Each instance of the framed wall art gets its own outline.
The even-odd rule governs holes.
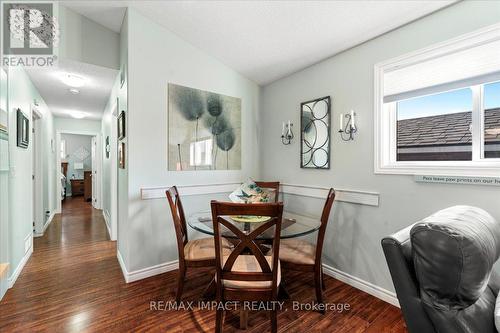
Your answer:
[[[125,157],[126,159],[125,152],[125,144],[124,142],[120,142],[118,146],[118,154],[119,164],[119,168],[124,169],[125,169]]]
[[[301,105],[301,168],[318,169],[330,169],[330,123],[331,119],[330,108],[331,103],[330,96],[328,96],[302,103]]]
[[[173,84],[168,84],[168,170],[173,171],[200,170],[241,170],[241,99],[212,92],[205,91]]]
[[[28,148],[29,142],[29,120],[19,108],[16,110],[17,114],[17,146],[21,148]]]
[[[118,140],[120,140],[126,137],[126,122],[125,111],[122,110],[117,119],[117,124],[118,128],[117,132]]]

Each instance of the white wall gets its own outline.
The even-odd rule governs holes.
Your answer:
[[[116,33],[60,4],[54,8],[58,19],[61,31],[58,52],[60,58],[68,59],[114,69],[119,69],[119,34]]]
[[[111,234],[110,236],[113,241],[117,239],[117,213],[117,153],[117,135],[116,131],[117,123],[117,113],[120,106],[119,97],[121,92],[120,81],[120,75],[116,80],[109,99],[105,108],[101,124],[101,129],[103,137],[103,147],[105,147],[106,138],[109,137],[110,150],[109,157],[106,157],[106,153],[103,149],[103,167],[102,171],[103,181],[102,207],[108,229]]]
[[[375,175],[373,171],[374,114],[373,93],[374,82],[373,73],[374,64],[460,35],[500,21],[500,2],[488,1],[465,1],[449,7],[273,83],[262,88],[261,117],[259,136],[261,172],[264,180],[279,180],[285,183],[324,186],[380,192],[380,207],[374,207],[336,202],[327,232],[324,249],[324,262],[342,271],[386,289],[394,290],[380,244],[382,238],[440,209],[457,204],[467,204],[482,207],[500,220],[500,192],[498,187],[463,185],[424,184],[415,182],[412,176]],[[289,118],[296,124],[300,124],[299,106],[301,102],[328,95],[332,98],[332,125],[331,170],[305,170],[299,168],[300,156],[300,133],[296,132],[296,138],[291,146],[282,146],[279,137],[280,123]],[[342,142],[337,132],[339,114],[348,112],[353,108],[358,114],[358,131],[353,142]],[[297,195],[285,195],[286,207],[318,216],[324,201]]]
[[[9,67],[8,72],[8,101],[9,123],[9,147],[10,167],[9,190],[9,257],[10,267],[9,280],[21,269],[23,259],[30,254],[30,249],[25,249],[25,240],[28,239],[28,245],[32,245],[33,219],[32,198],[33,200],[32,179],[33,170],[32,165],[32,156],[33,138],[31,129],[33,124],[32,119],[32,104],[35,99],[39,103],[38,109],[42,116],[41,121],[41,139],[40,146],[44,162],[42,166],[43,181],[43,211],[55,212],[56,195],[52,180],[55,158],[55,154],[51,149],[51,143],[54,139],[52,114],[23,69],[19,67]],[[21,109],[30,120],[30,141],[28,149],[17,148],[16,125],[16,108]]]
[[[256,84],[181,39],[169,31],[141,15],[133,9],[128,10],[128,88],[128,156],[127,160],[129,198],[127,229],[128,244],[127,253],[121,253],[128,271],[135,270],[177,259],[176,239],[166,199],[145,201],[140,198],[140,187],[182,184],[201,184],[240,181],[249,176],[258,176],[257,118],[258,114],[259,88]],[[238,171],[167,172],[167,83],[173,83],[241,98],[242,102],[242,163],[243,169]],[[208,197],[200,207],[209,208]]]
[[[9,181],[8,158],[9,146],[9,135],[0,137],[0,263],[5,263],[9,262]],[[5,125],[8,121],[7,106],[7,74],[3,67],[0,70],[0,95],[1,123]],[[0,300],[8,289],[8,273],[2,279],[0,276]]]
[[[119,254],[123,256],[126,263],[128,264],[129,242],[128,232],[130,232],[128,223],[129,205],[129,173],[128,175],[129,165],[128,163],[129,157],[127,149],[125,149],[125,168],[118,168],[117,183],[117,221],[118,235],[117,246]],[[128,49],[130,44],[129,31],[129,14],[128,10],[122,26],[120,36],[120,57],[121,67],[124,72],[124,83],[118,93],[119,112],[125,111],[128,115],[128,61],[129,53]],[[129,133],[129,120],[126,116],[126,133]],[[127,143],[128,138],[126,137],[120,141]],[[113,203],[113,195],[111,198]]]
[[[54,117],[54,128],[55,132],[84,132],[101,133],[101,121],[99,120],[76,119],[72,118]]]

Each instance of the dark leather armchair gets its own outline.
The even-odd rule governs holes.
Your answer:
[[[409,333],[497,333],[494,321],[494,308],[500,285],[500,278],[491,268],[500,255],[500,224],[488,213],[478,208],[467,206],[456,206],[438,212],[382,240],[382,245]]]

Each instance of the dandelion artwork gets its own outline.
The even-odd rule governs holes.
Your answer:
[[[173,171],[206,170],[241,170],[241,99],[173,84],[168,84],[168,170]]]

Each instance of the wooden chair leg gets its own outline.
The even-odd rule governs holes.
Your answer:
[[[178,284],[176,296],[176,303],[179,304],[181,300],[183,289],[185,278],[186,272],[186,268],[184,267],[180,267],[179,269]]]
[[[316,295],[317,302],[321,304],[323,303],[322,290],[322,273],[323,272],[316,270],[314,278]],[[319,311],[323,314],[325,314],[325,311],[323,310],[321,311]]]
[[[223,332],[224,316],[224,310],[221,309],[217,309],[216,312],[216,323],[215,332],[217,333],[221,333]]]
[[[271,327],[271,332],[273,333],[277,333],[278,329],[277,317],[278,311],[276,310],[272,310],[270,311]]]
[[[240,329],[245,330],[247,329],[248,325],[248,310],[246,310],[240,309]]]

